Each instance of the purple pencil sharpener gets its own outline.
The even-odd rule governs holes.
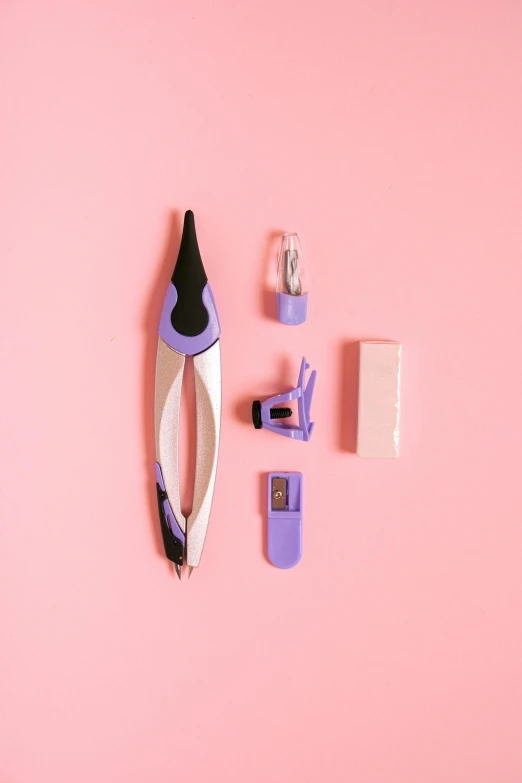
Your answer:
[[[273,565],[279,568],[286,569],[294,567],[300,561],[302,554],[302,523],[303,501],[303,475],[298,472],[276,472],[268,474],[268,558]]]
[[[308,291],[307,282],[301,247],[297,233],[285,233],[282,238],[279,254],[276,292],[278,316],[279,321],[287,325],[298,325],[306,321],[307,311]]]

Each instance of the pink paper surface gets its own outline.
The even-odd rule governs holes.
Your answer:
[[[522,484],[520,480],[521,414],[522,4],[508,1],[283,2],[21,0],[2,3],[0,33],[1,408],[0,579],[0,783],[318,783],[519,783],[522,779]],[[179,583],[162,556],[153,481],[153,385],[157,323],[185,208],[195,211],[200,244],[222,322],[223,429],[214,508],[201,568]],[[402,342],[401,457],[393,462],[356,458],[357,340],[388,339]],[[301,470],[306,479],[303,560],[293,571],[276,570],[266,561],[264,515],[267,472]],[[251,402],[294,386],[302,354],[318,372],[309,445],[255,431],[248,419]],[[278,235],[298,231],[310,274],[308,321],[294,330],[276,322],[274,285]],[[182,434],[184,507],[189,497],[193,430],[186,424]]]

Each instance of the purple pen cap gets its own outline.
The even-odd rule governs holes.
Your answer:
[[[285,233],[282,237],[278,260],[278,267],[276,291],[278,318],[280,322],[289,325],[298,325],[306,321],[308,293],[307,278],[306,272],[303,262],[303,254],[297,233]]]

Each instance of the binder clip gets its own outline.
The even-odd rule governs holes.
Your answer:
[[[302,441],[309,441],[314,428],[314,422],[310,422],[310,410],[317,372],[313,370],[305,387],[305,374],[310,366],[303,357],[296,388],[288,392],[271,397],[263,402],[255,400],[252,405],[252,416],[254,427],[258,429],[264,428],[276,434]],[[298,425],[285,423],[279,420],[292,417],[292,410],[288,407],[273,407],[282,403],[288,402],[297,399],[298,419]]]

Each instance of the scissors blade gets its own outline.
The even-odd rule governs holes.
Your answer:
[[[210,348],[194,356],[194,367],[196,398],[197,420],[196,468],[193,507],[187,522],[187,563],[191,568],[199,565],[205,541],[211,509],[217,468],[220,433],[221,407],[221,365],[219,339]]]

